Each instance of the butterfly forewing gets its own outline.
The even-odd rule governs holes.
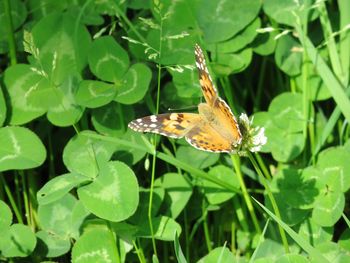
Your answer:
[[[193,127],[199,123],[201,117],[197,114],[189,113],[169,113],[165,114],[153,115],[137,119],[129,123],[128,127],[138,132],[148,132],[155,133],[174,138],[181,138]]]
[[[196,66],[198,70],[199,76],[200,85],[202,90],[203,95],[206,101],[209,105],[213,105],[214,102],[218,96],[217,91],[209,74],[208,68],[207,68],[203,52],[199,45],[195,44],[195,54]]]

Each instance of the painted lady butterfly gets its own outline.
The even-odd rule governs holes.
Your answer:
[[[138,132],[148,132],[160,134],[168,137],[177,138],[185,137],[188,143],[198,149],[213,152],[236,152],[236,148],[241,144],[242,140],[241,132],[237,121],[231,110],[224,100],[219,97],[217,91],[209,74],[204,57],[203,53],[199,45],[195,44],[195,54],[196,64],[199,74],[199,79],[201,87],[206,103],[199,103],[198,108],[199,114],[189,113],[169,113],[149,116],[137,119],[129,123],[128,127]]]

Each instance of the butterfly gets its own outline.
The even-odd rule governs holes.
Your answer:
[[[197,43],[195,46],[195,55],[196,65],[199,75],[199,80],[205,102],[198,105],[198,114],[194,113],[168,113],[148,116],[131,121],[127,126],[136,132],[149,132],[159,134],[173,138],[185,138],[188,143],[198,149],[213,152],[225,152],[229,153],[236,152],[236,148],[242,143],[242,136],[239,125],[233,113],[225,101],[219,97],[208,70],[202,50]]]

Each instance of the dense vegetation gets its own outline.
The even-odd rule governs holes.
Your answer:
[[[274,0],[227,1],[223,0],[108,0],[102,1],[0,0],[0,9],[0,188],[0,261],[19,262],[180,262],[350,262],[350,243],[348,193],[350,186],[350,104],[349,95],[350,35],[350,1]],[[203,48],[209,69],[220,93],[237,117],[243,112],[254,118],[253,125],[264,128],[267,141],[259,153],[248,153],[244,156],[212,153],[197,150],[184,141],[131,131],[127,126],[131,120],[151,114],[174,112],[197,112],[196,106],[203,100],[194,59],[195,42]]]

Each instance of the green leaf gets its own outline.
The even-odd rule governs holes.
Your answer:
[[[287,162],[292,160],[296,158],[303,150],[305,145],[305,141],[302,133],[290,133],[286,130],[278,127],[276,127],[274,123],[270,122],[270,124],[265,126],[265,134],[268,139],[267,145],[271,151],[273,157],[276,161]]]
[[[46,183],[37,193],[37,200],[40,205],[44,205],[56,201],[61,198],[69,192],[75,187],[85,182],[85,183],[89,181],[89,179],[82,175],[72,173],[68,173],[60,176],[55,177]]]
[[[290,35],[286,35],[278,39],[275,53],[275,57],[276,65],[285,73],[290,76],[298,75],[301,73],[302,59],[302,52],[299,52],[302,48],[300,44]]]
[[[122,221],[130,217],[135,212],[139,202],[139,194],[138,183],[132,170],[122,162],[115,161],[113,162],[109,162],[99,168],[99,174],[93,182],[78,189],[78,196],[88,210],[99,217],[116,222]]]
[[[123,81],[123,85],[118,88],[118,92],[116,98],[115,96],[115,101],[125,104],[133,104],[141,100],[145,95],[148,89],[151,80],[152,74],[151,70],[144,64],[138,63],[131,66],[125,76]]]
[[[295,13],[301,13],[302,17],[311,20],[316,18],[317,14],[316,8],[310,8],[310,3],[316,2],[313,0],[312,1],[306,0],[301,0],[297,2],[293,0],[286,0],[282,1],[276,0],[265,0],[263,3],[263,8],[265,13],[272,18],[278,23],[285,24],[290,26],[294,26],[296,20]]]
[[[298,234],[291,228],[281,220],[277,217],[269,210],[265,207],[259,202],[255,199],[253,198],[256,203],[274,220],[287,232],[296,243],[300,245],[300,247],[308,253],[313,258],[319,262],[328,262],[319,252],[318,250],[313,247],[303,238]]]
[[[155,186],[159,186],[165,189],[166,197],[163,203],[164,210],[162,214],[173,218],[177,218],[181,212],[182,212],[190,198],[192,194],[192,187],[190,183],[186,180],[184,176],[178,173],[166,173],[155,181]]]
[[[30,227],[26,226],[22,224],[14,224],[7,229],[2,231],[0,239],[0,249],[2,256],[7,257],[27,257],[33,252],[36,245],[36,238]]]
[[[190,164],[193,167],[203,169],[208,167],[216,163],[219,158],[218,154],[211,153],[198,150],[191,146],[181,146],[177,149],[176,154],[176,156],[179,161]]]
[[[2,126],[5,121],[6,117],[7,109],[4,96],[2,89],[2,87],[0,84],[0,127]]]
[[[173,219],[169,217],[163,216],[160,217],[152,218],[151,222],[152,222],[154,234],[154,238],[157,239],[165,241],[174,241],[174,235],[175,231],[180,234],[181,234],[181,226]],[[151,238],[151,233],[149,223],[146,219],[143,223],[138,226],[139,227],[138,231],[136,235],[140,237]]]
[[[93,110],[92,113],[92,123],[97,131],[103,134],[119,137],[124,134],[127,128],[127,124],[126,120],[132,120],[135,116],[134,112],[134,108],[130,106],[126,106],[116,102],[112,102],[104,106]]]
[[[281,218],[284,222],[290,226],[294,226],[304,221],[310,214],[310,210],[296,208],[285,202],[284,199],[284,195],[283,198],[276,198],[276,202],[280,212]],[[270,199],[265,195],[265,204],[268,209],[273,210]],[[274,197],[278,195],[274,193]]]
[[[90,36],[86,28],[80,24],[77,20],[80,17],[71,15],[64,13],[59,13],[55,12],[44,16],[33,28],[32,33],[35,45],[39,50],[39,60],[35,64],[37,68],[44,71],[50,77],[50,81],[56,85],[64,82],[67,76],[79,74],[86,65],[90,44]]]
[[[70,194],[65,194],[62,198],[55,201],[49,204],[43,205],[39,205],[38,210],[38,217],[42,230],[47,232],[62,239],[77,238],[79,235],[80,228],[85,217],[89,214],[85,207],[83,206],[82,202],[78,201]]]
[[[0,54],[4,54],[9,51],[8,50],[8,36],[11,34],[15,33],[15,32],[23,23],[26,20],[27,14],[26,4],[19,0],[13,0],[10,2],[10,12],[11,20],[13,28],[13,32],[10,32],[10,28],[8,27],[8,23],[7,16],[5,10],[6,10],[5,5],[5,1],[0,1],[0,24],[3,25],[0,29]]]
[[[339,178],[340,184],[334,187],[334,191],[338,192],[340,191],[345,193],[350,187],[350,177],[348,176],[350,173],[350,162],[349,164],[350,156],[350,152],[345,149],[345,147],[335,147],[333,148],[329,148],[321,152],[319,155],[317,163],[318,167],[322,170],[326,177]]]
[[[78,86],[79,80],[74,76],[67,76],[65,80],[59,88],[59,89],[54,91],[55,95],[61,93],[62,95],[61,99],[60,104],[55,107],[53,106],[49,108],[47,116],[48,120],[53,124],[61,127],[70,126],[78,122],[81,117],[83,113],[83,108],[76,104],[74,96],[75,90]],[[44,96],[42,99],[45,100]]]
[[[332,227],[322,227],[316,223],[311,219],[308,219],[303,222],[300,226],[299,232],[298,232],[305,240],[309,240],[310,244],[315,245],[321,244],[328,241],[331,241],[332,239],[334,229],[333,225]]]
[[[291,93],[287,92],[281,94],[274,98],[269,107],[268,115],[264,114],[258,122],[261,126],[265,127],[265,133],[268,138],[266,148],[271,151],[274,158],[279,161],[287,161],[292,160],[300,154],[304,148],[305,142],[302,132],[304,125],[302,101],[302,95],[297,93]]]
[[[249,65],[252,59],[252,55],[253,53],[251,48],[247,48],[241,50],[236,53],[213,53],[213,57],[212,68],[216,75],[223,75],[225,76],[234,73],[240,72],[247,68]]]
[[[203,32],[205,42],[212,43],[226,40],[232,37],[244,28],[257,17],[262,3],[258,0],[240,1],[212,0],[212,1],[199,0],[194,2],[194,6],[193,6],[199,27]]]
[[[275,262],[278,263],[306,263],[310,262],[306,257],[301,255],[295,254],[285,254],[278,258]]]
[[[120,144],[116,143],[117,150],[114,154],[115,158],[128,164],[133,165],[140,161],[146,154],[146,152],[147,151],[134,148]],[[140,134],[130,129],[128,129],[122,138],[125,140],[130,142],[135,145],[139,145],[144,147],[148,147],[145,145],[145,141],[142,136],[142,134],[140,137]]]
[[[250,45],[253,49],[254,52],[262,56],[266,56],[272,54],[275,50],[276,44],[276,40],[274,39],[277,34],[274,30],[273,32],[262,33],[258,34],[256,38],[254,40]]]
[[[344,230],[344,231],[339,238],[339,241],[338,242],[341,247],[349,252],[350,250],[350,229],[348,228]]]
[[[317,223],[322,226],[331,226],[335,224],[340,218],[343,212],[345,205],[345,199],[344,195],[340,192],[333,192],[337,190],[332,188],[332,190],[320,196],[317,200],[315,204],[312,214],[312,219]]]
[[[91,108],[95,108],[100,107],[107,104],[112,101],[116,94],[116,89],[115,85],[110,84],[99,81],[89,80],[84,80],[80,84],[75,97],[78,104],[87,107]]]
[[[40,253],[40,255],[44,255],[46,257],[57,257],[65,254],[69,251],[71,247],[71,243],[69,239],[70,238],[66,238],[44,231],[39,231],[35,234],[38,240],[38,244],[36,248],[36,252]]]
[[[232,198],[236,194],[231,191],[224,188],[212,182],[208,181],[203,181],[203,187],[205,195],[208,200],[209,204],[217,205],[222,203]],[[232,185],[239,188],[239,182],[237,177],[231,168],[221,165],[212,167],[209,172],[209,176],[215,177]]]
[[[178,236],[176,231],[175,233],[174,246],[174,247],[176,258],[178,263],[187,263],[187,261],[182,251],[181,246],[179,242]]]
[[[332,96],[331,95],[329,91],[319,75],[315,72],[313,72],[314,68],[310,66],[308,68],[309,73],[307,79],[307,84],[306,88],[308,93],[309,99],[313,101],[319,101],[328,99]],[[304,77],[305,76],[301,75],[296,77],[296,81],[298,85],[298,86],[302,88],[303,86],[302,82]],[[309,62],[308,65],[310,64]]]
[[[256,30],[260,27],[261,23],[260,18],[258,17],[252,22],[233,37],[226,41],[217,43],[210,44],[206,45],[206,48],[210,51],[219,51],[222,53],[227,53],[236,52],[245,47],[250,43],[253,41],[257,34]]]
[[[46,156],[46,150],[44,146],[36,134],[26,128],[20,127],[11,127],[9,126],[7,127],[0,128],[0,171],[3,171],[15,169],[28,169],[40,166],[45,160]]]
[[[340,245],[333,242],[325,242],[323,243],[318,245],[317,248],[324,257],[328,259],[329,262],[340,263],[348,262],[350,261],[350,257],[347,251],[343,250]],[[314,260],[313,263],[314,263],[318,262]]]
[[[11,225],[12,221],[12,214],[11,210],[7,204],[4,201],[0,200],[0,231],[7,228]]]
[[[9,119],[10,124],[17,125],[23,124],[28,122],[44,114],[45,112],[45,108],[31,105],[28,100],[28,96],[32,96],[31,95],[30,91],[35,90],[35,87],[39,84],[42,79],[42,76],[32,70],[30,66],[22,64],[17,64],[6,69],[4,76],[4,82],[9,94],[11,109],[12,111],[10,121]]]
[[[64,149],[63,156],[63,161],[67,168],[71,172],[79,174],[92,178],[96,177],[99,172],[98,164],[104,165],[110,158],[115,150],[115,145],[112,145],[107,142],[99,140],[89,138],[89,134],[93,132],[89,131],[83,131],[71,139],[68,143]]]
[[[120,83],[129,66],[129,58],[127,52],[110,36],[104,36],[94,41],[91,47],[90,52],[88,58],[90,68],[94,75],[103,80],[108,81],[114,83]]]
[[[279,243],[271,239],[267,238],[263,240],[259,247],[260,248],[256,251],[255,258],[256,260],[253,262],[275,262],[276,259],[284,254],[284,250],[282,244]],[[264,260],[262,259],[267,259],[269,260]]]
[[[148,189],[143,189],[141,188],[139,193],[139,197],[140,203],[139,201],[138,206],[136,211],[129,219],[128,217],[128,222],[129,222],[136,226],[144,223],[144,219],[148,217],[149,210],[150,190]],[[165,192],[164,188],[156,187],[153,189],[151,217],[156,217],[158,214],[161,206],[164,200]]]
[[[76,242],[73,247],[72,252],[72,263],[79,263],[81,262],[88,263],[118,262],[118,253],[116,249],[115,238],[113,232],[107,229],[96,228],[98,229],[92,229],[84,233]]]
[[[350,121],[350,101],[347,95],[343,86],[339,82],[338,77],[336,77],[332,71],[328,66],[310,40],[306,37],[305,37],[300,27],[301,26],[297,26],[297,31],[300,36],[304,36],[300,38],[300,40],[304,47],[306,51],[308,56],[312,62],[319,75],[322,79],[324,83],[327,87],[333,98],[348,122]]]
[[[196,262],[199,263],[209,263],[213,262],[228,263],[233,263],[237,262],[236,258],[228,248],[224,247],[218,247],[216,248],[209,252],[210,253]]]
[[[316,184],[317,178],[310,176],[310,172],[306,173],[294,169],[281,169],[273,178],[273,184],[275,185],[277,193],[275,195],[276,199],[281,199],[290,206],[294,208],[303,209],[309,209],[313,207],[320,190]]]

